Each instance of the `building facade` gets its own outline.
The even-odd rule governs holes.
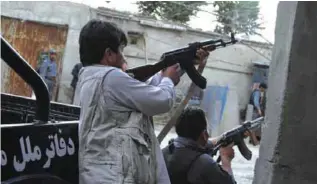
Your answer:
[[[162,53],[178,48],[186,46],[190,43],[198,41],[204,41],[210,39],[229,38],[215,33],[205,32],[185,26],[169,22],[159,21],[123,12],[116,11],[104,8],[95,9],[85,5],[68,2],[10,2],[6,1],[1,3],[2,8],[1,15],[1,20],[7,20],[6,27],[2,26],[1,31],[4,36],[21,54],[34,68],[37,61],[37,55],[44,50],[53,47],[59,52],[59,69],[58,84],[56,87],[55,100],[64,103],[70,103],[72,99],[72,89],[70,85],[72,78],[71,71],[74,65],[79,62],[79,48],[78,41],[80,30],[89,20],[95,18],[116,23],[119,26],[127,33],[129,40],[129,44],[124,52],[130,68],[158,61]],[[202,75],[207,78],[208,85],[228,86],[229,90],[238,96],[238,104],[240,108],[244,108],[248,100],[252,83],[252,62],[259,61],[269,62],[268,58],[271,58],[271,52],[272,46],[264,43],[242,40],[237,44],[216,50],[210,54],[207,65]],[[9,89],[16,79],[5,64],[2,61],[2,92],[18,93],[17,87]],[[186,74],[177,88],[178,94],[184,95],[191,82]],[[40,33],[45,29],[52,34]],[[21,95],[30,96],[29,92]],[[19,46],[17,43],[25,46]],[[34,41],[36,39],[41,41]]]

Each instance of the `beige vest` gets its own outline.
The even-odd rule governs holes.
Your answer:
[[[81,70],[75,97],[80,101],[81,109],[81,114],[79,130],[79,177],[80,184],[121,184],[125,183],[138,184],[155,184],[157,176],[156,168],[156,152],[158,147],[158,143],[154,133],[153,125],[149,117],[137,112],[129,111],[117,111],[109,110],[107,107],[104,91],[101,85],[111,70],[101,70],[87,74],[87,71]]]

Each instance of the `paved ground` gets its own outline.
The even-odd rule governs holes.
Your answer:
[[[255,146],[247,144],[248,148],[253,152],[252,160],[248,161],[241,155],[237,147],[236,146],[234,147],[235,153],[235,157],[233,161],[232,162],[232,167],[234,175],[235,178],[238,184],[252,184],[252,182],[254,174],[254,170],[255,162],[259,154],[258,149],[259,151],[259,146],[253,147]],[[161,147],[165,147],[170,139],[176,137],[176,135],[172,130],[163,141],[161,145]],[[156,127],[156,129],[155,133],[158,135],[162,127]],[[215,159],[217,158],[216,156]]]

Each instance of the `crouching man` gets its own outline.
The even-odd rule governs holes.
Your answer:
[[[170,141],[169,145],[163,149],[164,157],[170,178],[171,184],[180,184],[178,183],[187,184],[235,184],[231,167],[231,161],[234,157],[234,150],[232,149],[232,145],[220,149],[220,152],[222,165],[218,165],[208,153],[207,154],[206,148],[213,145],[212,141],[208,141],[209,136],[207,130],[207,122],[204,111],[198,107],[191,106],[193,107],[187,107],[182,113],[175,128],[178,136],[175,140]]]

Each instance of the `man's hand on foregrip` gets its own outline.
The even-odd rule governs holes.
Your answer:
[[[193,61],[194,65],[198,65],[202,63],[202,62],[206,62],[209,55],[209,52],[205,49],[204,49],[200,48],[202,49],[198,49],[196,53],[196,59]]]

